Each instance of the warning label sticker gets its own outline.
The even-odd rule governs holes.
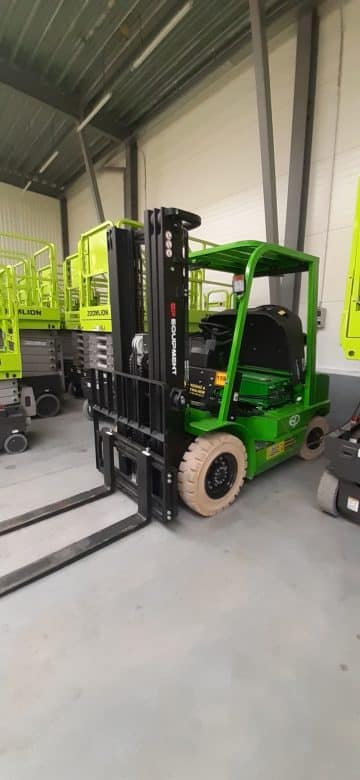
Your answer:
[[[359,500],[353,497],[349,496],[347,500],[347,507],[349,510],[357,513],[359,510]]]
[[[269,460],[285,452],[285,441],[281,441],[266,448],[266,459]]]

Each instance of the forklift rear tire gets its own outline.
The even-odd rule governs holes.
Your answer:
[[[314,460],[323,454],[325,445],[325,438],[330,429],[327,421],[324,417],[316,416],[310,421],[306,430],[304,441],[299,452],[299,456],[303,459],[309,461]]]
[[[4,447],[4,451],[8,454],[18,454],[22,453],[27,449],[28,445],[28,440],[24,433],[12,433],[5,439],[3,447]]]
[[[339,488],[339,479],[327,470],[325,470],[320,480],[317,493],[317,500],[320,508],[325,512],[333,516],[338,516],[337,500]]]
[[[208,517],[214,515],[228,506],[234,501],[244,482],[247,466],[247,455],[245,446],[239,438],[227,433],[220,432],[206,434],[195,439],[187,449],[180,464],[178,475],[178,488],[180,496],[185,504],[200,515]]]

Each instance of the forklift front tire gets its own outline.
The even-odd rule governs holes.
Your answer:
[[[322,511],[333,516],[337,516],[339,514],[337,506],[337,502],[339,487],[339,479],[327,470],[325,470],[320,480],[317,493],[317,498],[318,504]]]
[[[330,429],[327,420],[321,416],[315,416],[309,423],[305,433],[304,441],[300,449],[299,454],[300,458],[308,461],[315,460],[323,454],[325,445],[325,438]]]
[[[187,449],[180,464],[178,475],[178,488],[180,496],[185,504],[191,509],[203,516],[211,516],[229,506],[236,498],[244,482],[247,466],[247,455],[245,446],[239,438],[227,433],[220,432],[206,434],[195,439]]]
[[[28,440],[25,434],[19,432],[10,434],[5,440],[3,445],[4,451],[8,454],[18,454],[22,453],[27,449],[28,445]]]

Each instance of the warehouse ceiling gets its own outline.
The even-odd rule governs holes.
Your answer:
[[[0,181],[58,197],[83,172],[84,166],[77,126],[103,100],[107,101],[86,126],[86,138],[90,155],[95,162],[118,148],[120,142],[134,134],[139,127],[223,62],[238,53],[250,40],[249,0],[152,0],[47,0],[6,0],[0,20]],[[305,6],[303,0],[266,0],[266,23],[270,24],[284,15]],[[41,174],[40,169],[55,152],[59,153]]]

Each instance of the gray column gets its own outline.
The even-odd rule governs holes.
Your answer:
[[[262,0],[249,0],[251,29],[256,86],[256,91],[261,158],[266,232],[267,241],[273,243],[279,243],[276,183],[274,148],[269,66],[265,24]],[[280,303],[280,278],[275,277],[269,279],[270,297],[272,303]]]
[[[69,239],[68,222],[68,218],[67,199],[63,196],[60,200],[60,216],[61,222],[62,244],[63,254],[64,260],[69,254]]]
[[[86,135],[84,130],[78,132],[80,142],[85,165],[95,209],[98,222],[101,223],[105,221],[105,217],[100,194],[97,182],[95,170],[90,156],[86,140]]]
[[[133,138],[126,142],[125,150],[126,158],[126,163],[124,179],[124,212],[126,218],[137,220],[138,218],[138,153],[137,140]]]
[[[318,44],[319,20],[316,10],[309,9],[299,18],[298,25],[294,91],[291,145],[285,233],[285,245],[291,248],[303,250],[304,246],[311,154],[314,113]],[[282,303],[297,313],[299,308],[301,280],[301,274],[291,274],[283,277],[282,284]]]

